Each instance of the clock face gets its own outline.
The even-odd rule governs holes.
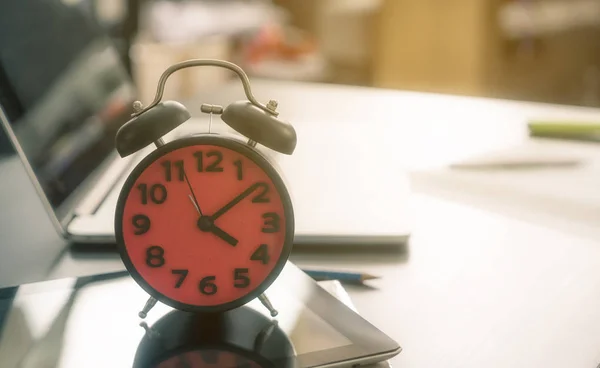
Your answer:
[[[237,367],[250,368],[261,368],[263,367],[253,360],[239,354],[225,350],[215,349],[198,349],[200,350],[191,351],[173,356],[157,365],[157,368],[224,368],[228,367],[233,368]]]
[[[275,279],[288,259],[293,239],[293,213],[289,195],[280,177],[261,155],[241,142],[218,136],[197,136],[174,141],[154,151],[135,168],[123,187],[116,209],[115,227],[120,254],[131,275],[151,295],[164,303],[179,309],[194,311],[226,310],[244,304],[264,291]]]

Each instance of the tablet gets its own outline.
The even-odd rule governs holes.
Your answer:
[[[266,292],[279,315],[272,319],[267,311],[256,299],[243,307],[223,313],[197,314],[178,311],[158,303],[143,322],[137,315],[149,296],[124,272],[100,276],[52,281],[21,286],[12,297],[0,294],[0,367],[48,367],[68,368],[121,367],[175,367],[179,368],[202,367],[354,367],[389,359],[402,350],[398,344],[326,291],[289,261],[281,274]]]

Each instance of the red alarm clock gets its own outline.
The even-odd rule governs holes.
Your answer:
[[[292,125],[277,118],[276,103],[272,100],[266,106],[258,103],[251,93],[248,77],[238,65],[218,60],[189,60],[169,67],[161,76],[155,100],[144,109],[138,101],[134,105],[136,112],[132,119],[120,128],[116,136],[116,149],[123,158],[153,143],[158,147],[138,163],[125,182],[118,199],[115,218],[115,229],[119,253],[127,269],[136,282],[151,296],[139,316],[144,318],[157,301],[184,311],[203,312],[223,311],[238,307],[257,297],[270,309],[273,316],[277,314],[263,293],[278,276],[290,255],[294,233],[294,218],[291,200],[283,181],[274,166],[254,147],[258,143],[283,154],[291,154],[296,146],[296,134]],[[190,114],[182,104],[174,101],[161,101],[165,83],[170,74],[182,68],[208,65],[224,67],[238,73],[249,101],[239,101],[224,107],[203,104],[202,111],[221,115],[222,121],[247,138],[243,139],[215,134],[202,134],[178,139],[165,143],[161,137],[190,118]]]

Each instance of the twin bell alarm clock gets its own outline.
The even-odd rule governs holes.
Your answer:
[[[190,312],[220,312],[236,308],[258,297],[274,317],[277,313],[264,293],[281,272],[291,252],[294,233],[294,216],[290,196],[278,172],[255,147],[257,143],[283,154],[292,154],[296,145],[296,133],[292,125],[277,118],[277,102],[271,101],[266,105],[257,102],[251,92],[248,78],[240,66],[221,60],[189,60],[171,66],[160,77],[154,101],[145,108],[139,101],[134,102],[134,116],[119,129],[116,135],[116,149],[122,158],[153,144],[157,147],[135,166],[121,190],[116,209],[115,228],[118,250],[127,269],[133,278],[151,297],[139,314],[142,319],[158,301],[177,309]],[[242,136],[238,138],[210,133],[190,136],[165,142],[163,136],[189,119],[191,115],[181,103],[174,101],[161,101],[166,81],[171,74],[180,69],[199,66],[215,66],[230,69],[241,79],[247,100],[235,102],[225,107],[203,104],[201,112],[220,115],[223,121]]]

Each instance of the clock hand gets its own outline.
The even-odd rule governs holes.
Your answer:
[[[187,176],[184,169],[183,171],[182,169],[184,176],[184,178],[188,186],[191,193],[191,195],[189,196],[193,203],[196,209],[201,216],[203,216],[202,212],[199,205],[192,188]]]
[[[237,246],[238,240],[214,224],[214,223],[210,217],[202,215],[199,208],[191,195],[187,195],[198,212],[201,216],[198,221],[197,225],[199,229],[205,232],[210,232],[217,236],[232,246]]]
[[[236,246],[238,242],[238,240],[232,236],[230,235],[220,228],[213,224],[213,226],[211,226],[209,231],[223,240],[232,246]]]
[[[188,196],[190,199],[195,208],[200,215],[201,217],[202,215],[202,213],[197,203],[192,194],[188,195]]]
[[[210,217],[215,220],[231,209],[234,206],[250,194],[261,185],[263,185],[266,183],[258,182],[249,187],[227,204],[223,207],[217,211]]]

